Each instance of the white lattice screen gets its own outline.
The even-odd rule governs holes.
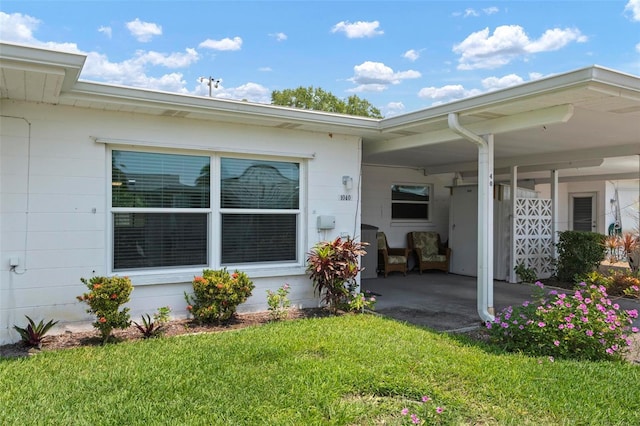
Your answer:
[[[552,227],[552,207],[550,199],[527,198],[517,198],[516,203],[515,246],[515,264],[523,263],[528,267],[534,269],[538,278],[549,278],[554,272],[551,260],[553,252]]]

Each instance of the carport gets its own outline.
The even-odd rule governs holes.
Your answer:
[[[551,186],[552,212],[552,247],[555,242],[558,219],[558,183],[563,179],[640,179],[640,78],[597,66],[549,77],[517,86],[395,117],[381,120],[379,135],[363,137],[363,164],[420,169],[426,175],[452,173],[459,179],[478,184],[477,278],[455,278],[475,282],[476,311],[482,320],[491,320],[502,296],[494,295],[494,287],[501,291],[501,284],[494,283],[493,264],[493,207],[494,183],[500,180],[510,182],[512,188],[518,187],[518,180],[534,177],[549,179]],[[411,276],[399,281],[398,287],[420,291],[428,285],[428,278]],[[363,288],[384,294],[377,285],[363,280]],[[511,256],[510,271],[515,265],[515,256]],[[460,291],[461,299],[468,297],[468,292]],[[455,284],[443,286],[454,292]],[[438,281],[452,278],[439,276]]]

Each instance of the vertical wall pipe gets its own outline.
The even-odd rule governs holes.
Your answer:
[[[477,135],[460,125],[457,113],[448,113],[448,125],[451,130],[477,146],[478,150],[478,255],[477,286],[477,308],[480,318],[484,321],[494,321],[493,294],[493,182],[493,135],[489,134],[484,137]]]

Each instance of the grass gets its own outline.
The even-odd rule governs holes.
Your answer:
[[[624,363],[562,361],[508,354],[470,341],[370,315],[346,316],[280,322],[231,332],[185,336],[41,353],[33,358],[0,360],[0,424],[149,425],[159,424],[232,425],[399,425],[408,418],[400,416],[402,408],[419,409],[421,395],[428,395],[445,410],[439,417],[443,424],[557,425],[566,424],[640,424],[640,367]]]

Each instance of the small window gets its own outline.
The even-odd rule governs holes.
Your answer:
[[[429,220],[431,187],[430,185],[392,185],[391,189],[392,197],[392,220],[420,220],[424,221]]]

